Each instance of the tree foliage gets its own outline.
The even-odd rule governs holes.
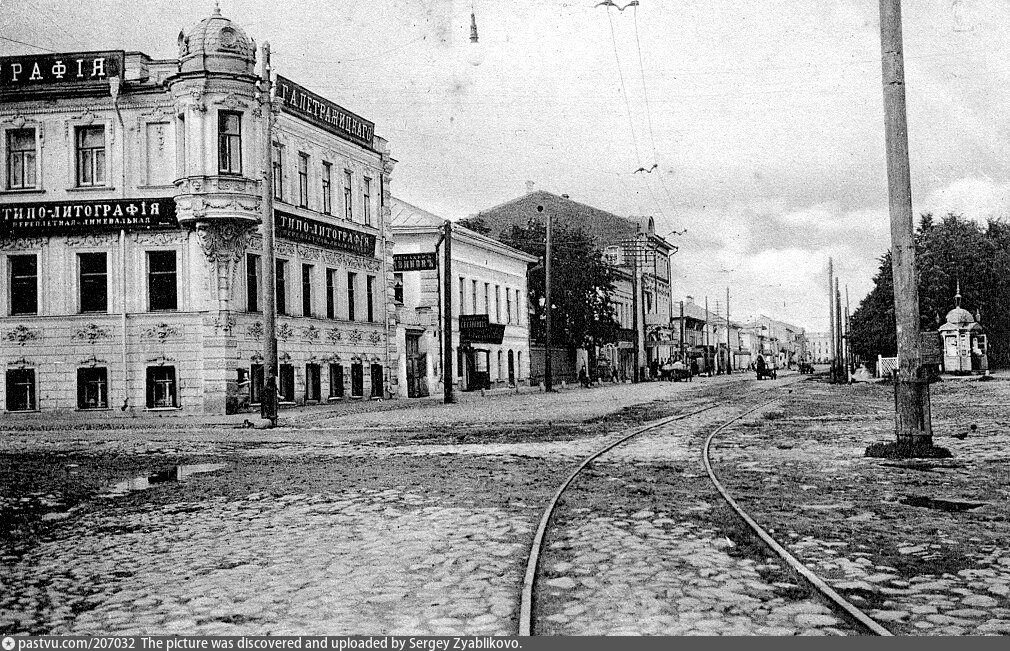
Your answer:
[[[1005,282],[1010,276],[1010,226],[1000,221],[991,220],[984,226],[952,213],[939,220],[928,214],[923,215],[915,236],[917,281],[919,294],[920,326],[923,331],[936,330],[944,321],[946,314],[955,307],[955,295],[960,285],[961,306],[970,312],[981,316],[981,323],[988,336],[990,366],[1005,366],[1010,364],[1010,283]],[[895,356],[896,346],[893,283],[891,271],[891,256],[889,251],[881,259],[881,266],[874,280],[874,288],[851,316],[851,343],[854,352],[866,359],[876,359],[876,355]]]
[[[571,349],[596,345],[615,341],[619,326],[614,320],[611,298],[617,273],[604,259],[593,238],[580,229],[562,224],[553,226],[552,241],[552,345]],[[540,264],[532,267],[528,275],[528,302],[533,311],[530,320],[531,337],[538,343],[545,342],[545,271],[546,229],[544,224],[534,221],[526,229],[515,225],[508,231],[502,232],[499,238],[503,243],[540,258]]]

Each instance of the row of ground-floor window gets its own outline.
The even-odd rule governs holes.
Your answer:
[[[305,364],[305,378],[302,396],[297,395],[294,365],[279,364],[278,383],[278,396],[281,403],[313,402],[322,400],[322,368],[321,364]],[[179,408],[179,380],[175,366],[152,366],[146,368],[146,407],[152,409]],[[38,411],[38,389],[36,369],[32,368],[7,369],[6,376],[5,411]],[[77,409],[108,409],[110,381],[108,368],[102,367],[77,368]],[[350,397],[365,397],[365,373],[363,363],[353,363],[346,367],[341,364],[332,363],[328,365],[328,399],[345,397],[345,371],[349,376]],[[263,365],[254,363],[249,370],[239,369],[238,377],[239,387],[247,387],[249,403],[259,403],[262,397],[263,385]],[[383,393],[383,370],[381,364],[370,364],[370,396],[381,397]]]
[[[295,367],[290,364],[280,364],[278,370],[277,387],[279,402],[297,403],[300,397],[304,402],[318,402],[324,399],[322,378],[323,366],[315,363],[309,363],[304,366],[305,371],[302,395],[298,395],[296,388]],[[326,399],[334,399],[346,397],[348,389],[351,398],[365,398],[365,364],[357,362],[346,366],[340,363],[330,363],[326,365],[328,384]],[[249,370],[239,369],[239,386],[248,388],[247,396],[250,404],[257,404],[262,401],[264,382],[264,368],[262,364],[252,364]],[[383,397],[384,390],[382,365],[373,363],[369,367],[369,390],[368,397]],[[349,386],[344,383],[350,379]]]

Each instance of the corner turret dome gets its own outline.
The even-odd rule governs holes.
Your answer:
[[[254,75],[255,53],[255,42],[250,39],[243,30],[221,14],[220,8],[216,5],[213,14],[196,25],[179,33],[179,55],[182,73],[207,71],[211,72]]]

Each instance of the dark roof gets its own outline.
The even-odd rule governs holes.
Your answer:
[[[635,222],[606,211],[541,190],[537,190],[496,206],[478,212],[470,217],[481,219],[491,230],[491,234],[496,237],[502,232],[510,230],[514,224],[526,229],[530,219],[543,219],[544,213],[550,211],[554,223],[581,229],[594,238],[601,247],[634,237],[638,229]],[[543,206],[543,213],[537,210],[537,206]]]

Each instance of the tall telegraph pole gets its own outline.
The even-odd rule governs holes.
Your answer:
[[[263,168],[261,229],[263,242],[262,289],[261,299],[264,321],[263,386],[261,400],[261,417],[270,421],[272,426],[277,424],[278,412],[277,375],[278,369],[276,327],[276,266],[274,250],[273,180],[272,175],[273,137],[273,113],[270,44],[265,42],[261,47],[262,67],[262,82],[263,156],[262,160]]]
[[[929,411],[929,394],[920,359],[918,295],[915,270],[914,225],[911,196],[902,43],[901,0],[880,0],[880,16],[883,92],[885,115],[885,135],[892,250],[892,264],[898,357],[898,374],[895,385],[895,426],[897,442],[900,446],[932,446],[932,435]]]
[[[545,328],[546,332],[545,351],[545,373],[544,380],[546,393],[552,391],[552,348],[551,330],[552,322],[551,318],[552,310],[551,281],[552,225],[551,212],[548,211],[546,217],[546,241],[545,264],[545,296],[546,300],[545,309]],[[543,209],[538,206],[538,211]]]
[[[443,374],[444,404],[450,404],[455,402],[453,390],[453,368],[454,360],[452,354],[452,286],[451,250],[452,242],[452,224],[447,219],[444,224],[444,241],[443,286]],[[459,310],[462,312],[462,303]]]
[[[730,291],[728,286],[726,292],[726,314],[727,336],[727,356],[726,373],[727,375],[731,374],[732,364],[732,355],[733,355],[731,346],[730,333],[731,328],[730,323],[730,316],[729,305]]]
[[[833,261],[829,256],[828,274],[829,322],[830,354],[830,368],[829,375],[831,382],[836,382],[836,347],[835,322],[833,272]]]

